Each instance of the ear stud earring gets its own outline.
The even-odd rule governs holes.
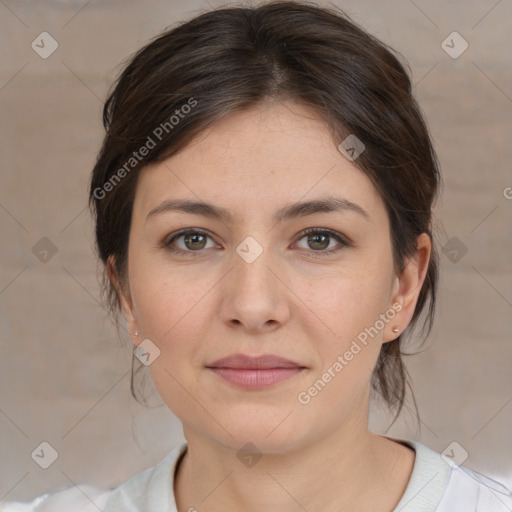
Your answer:
[[[139,331],[137,330],[135,330],[134,335],[137,336],[139,335]]]
[[[400,332],[399,331],[399,330],[396,326],[394,329],[393,327],[393,332],[396,333]]]

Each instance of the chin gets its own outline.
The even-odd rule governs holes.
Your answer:
[[[272,419],[272,420],[265,421],[260,418],[260,421],[242,422],[236,424],[226,425],[229,434],[222,429],[216,429],[216,436],[213,436],[211,430],[208,435],[223,446],[236,452],[253,449],[262,453],[272,453],[276,454],[292,451],[304,442],[304,439],[296,425],[291,422],[288,425],[288,420],[280,424]]]

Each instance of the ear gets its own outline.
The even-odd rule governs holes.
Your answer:
[[[423,233],[417,238],[416,245],[416,252],[411,258],[407,260],[406,266],[400,275],[395,276],[394,280],[391,305],[395,305],[395,310],[399,311],[395,317],[387,325],[384,333],[383,342],[391,341],[395,339],[405,330],[412,318],[421,289],[426,276],[432,248],[431,239],[427,233]],[[393,332],[394,327],[398,328],[398,333]],[[397,309],[398,304],[401,304],[401,309]]]
[[[126,322],[127,327],[131,340],[134,345],[138,345],[143,338],[138,339],[134,332],[140,329],[134,313],[133,303],[129,289],[129,285],[121,283],[116,269],[115,258],[112,254],[107,261],[107,273],[110,280],[117,292],[121,305]]]

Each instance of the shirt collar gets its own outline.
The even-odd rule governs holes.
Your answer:
[[[155,466],[136,475],[112,491],[105,508],[104,512],[178,512],[174,494],[174,479],[177,466],[182,456],[187,451],[187,442],[183,443],[175,448]],[[446,487],[451,473],[451,467],[444,461],[439,453],[416,441],[403,440],[383,436],[393,441],[408,445],[415,451],[416,455],[412,473],[405,492],[393,512],[431,512],[436,509]]]
[[[450,465],[444,461],[441,455],[424,445],[416,441],[397,439],[391,438],[386,436],[387,438],[409,446],[415,451],[416,455],[412,473],[405,492],[393,512],[431,512],[435,510],[441,499],[450,478],[452,469]]]

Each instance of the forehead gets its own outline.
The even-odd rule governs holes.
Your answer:
[[[268,211],[270,215],[284,204],[329,196],[341,197],[360,206],[372,216],[380,216],[385,210],[380,196],[368,177],[339,151],[326,124],[311,108],[291,102],[280,103],[269,101],[246,110],[227,116],[199,135],[180,152],[165,161],[144,168],[139,177],[134,207],[137,216],[144,216],[164,201],[177,198],[214,203],[241,217],[244,212],[261,213]]]

